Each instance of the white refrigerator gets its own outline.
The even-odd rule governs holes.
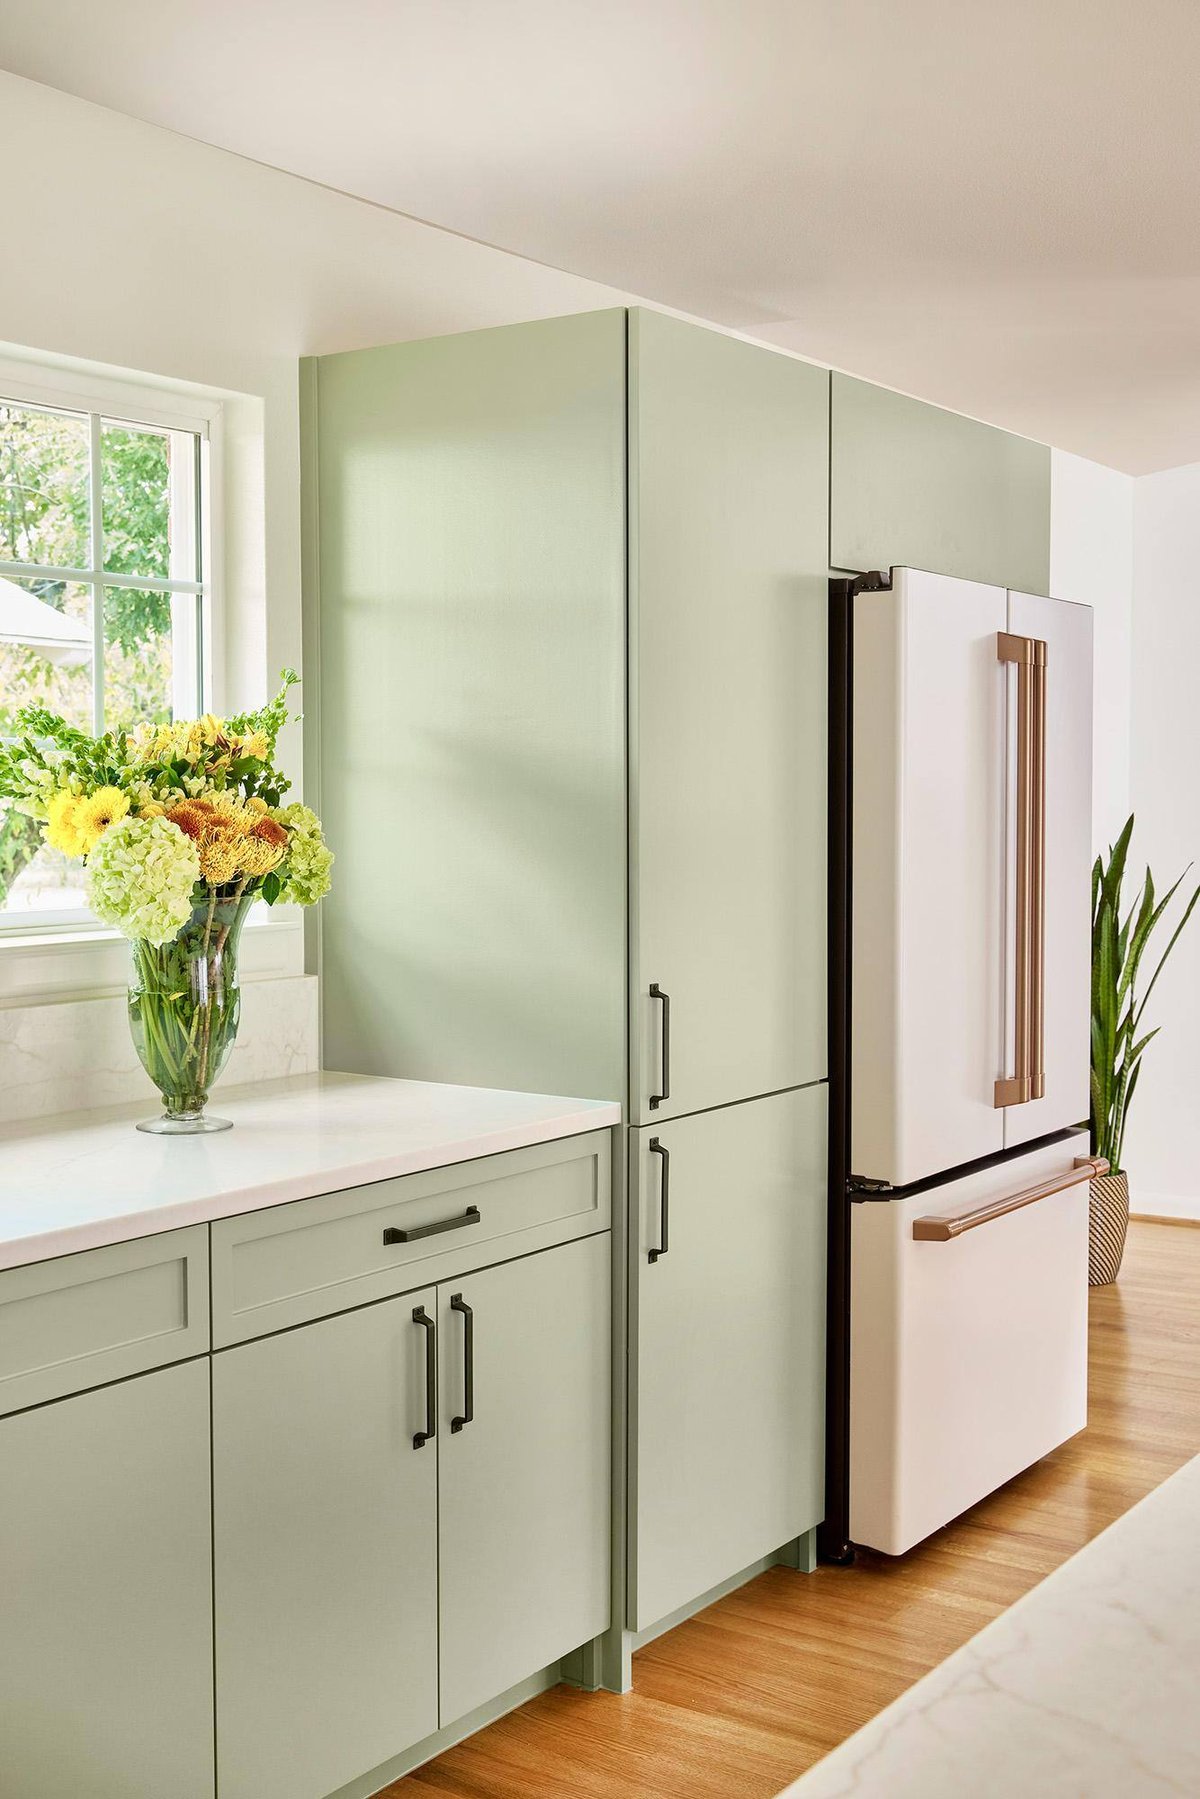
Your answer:
[[[832,607],[833,1063],[839,1066],[830,1208],[840,1221],[831,1257],[832,1451],[829,1530],[834,1556],[856,1543],[901,1554],[1086,1424],[1088,1150],[1092,701],[1092,612],[1087,607],[904,567],[833,586]]]

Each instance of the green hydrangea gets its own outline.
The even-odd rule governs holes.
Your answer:
[[[88,858],[87,870],[89,903],[97,916],[131,940],[142,940],[156,946],[172,941],[191,915],[193,887],[201,880],[198,847],[175,825],[161,816],[148,819],[128,816],[107,828]]]
[[[328,892],[331,884],[330,870],[335,857],[323,840],[320,821],[312,810],[298,802],[275,811],[274,815],[290,832],[290,841],[286,858],[280,870],[279,903],[312,906]]]

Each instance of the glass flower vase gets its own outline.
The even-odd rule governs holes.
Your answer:
[[[133,942],[134,977],[127,997],[131,1030],[141,1064],[161,1094],[165,1109],[161,1117],[139,1123],[137,1129],[154,1134],[190,1134],[231,1129],[231,1122],[206,1114],[210,1088],[222,1072],[236,1037],[240,1013],[238,954],[241,930],[254,896],[236,891],[224,898],[218,890],[205,890],[175,940],[160,946],[139,939]]]

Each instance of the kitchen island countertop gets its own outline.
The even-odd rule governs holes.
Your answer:
[[[1200,1659],[1200,1463],[1195,1458],[786,1790],[781,1799],[1007,1799],[1150,1799],[1154,1795],[1200,1795],[1200,1724],[1194,1695]]]

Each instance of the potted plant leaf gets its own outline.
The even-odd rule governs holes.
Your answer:
[[[1139,897],[1122,913],[1122,890],[1135,818],[1131,815],[1106,860],[1098,856],[1092,876],[1091,1110],[1091,1150],[1109,1161],[1111,1172],[1091,1182],[1089,1244],[1089,1283],[1095,1287],[1115,1281],[1121,1265],[1129,1217],[1129,1191],[1123,1156],[1128,1113],[1137,1085],[1143,1054],[1161,1026],[1141,1033],[1144,1011],[1162,970],[1200,898],[1200,886],[1193,892],[1143,990],[1138,985],[1147,945],[1188,873],[1187,869],[1160,900],[1148,867]]]

